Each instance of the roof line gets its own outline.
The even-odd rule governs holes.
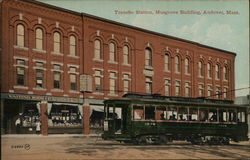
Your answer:
[[[196,42],[180,38],[176,37],[161,33],[149,30],[134,26],[122,23],[108,19],[100,17],[85,13],[81,12],[78,12],[67,9],[52,5],[42,2],[35,0],[22,0],[20,1],[32,3],[46,7],[50,7],[49,8],[58,10],[66,12],[80,16],[87,17],[103,21],[117,25],[124,27],[130,28],[133,29],[144,32],[160,36],[168,38],[185,42],[197,45],[198,46],[207,48],[232,54],[235,56],[236,56],[236,53],[234,52],[229,51],[221,49],[206,45]]]

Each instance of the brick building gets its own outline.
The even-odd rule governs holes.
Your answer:
[[[207,46],[194,42],[142,29],[86,14],[63,9],[32,0],[18,0],[12,1],[2,0],[1,5],[1,28],[0,50],[1,56],[1,111],[2,129],[3,133],[34,133],[37,121],[41,119],[42,135],[53,133],[93,133],[101,130],[103,115],[103,99],[119,98],[126,93],[159,94],[170,96],[195,97],[206,97],[210,98],[234,100],[234,84],[234,64],[236,54],[231,52]]]

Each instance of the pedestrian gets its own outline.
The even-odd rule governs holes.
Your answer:
[[[20,133],[21,121],[20,117],[18,117],[15,122],[16,129],[16,133],[19,134]]]
[[[36,123],[36,134],[40,134],[41,126],[40,120],[39,119]]]

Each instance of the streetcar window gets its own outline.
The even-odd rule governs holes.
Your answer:
[[[193,121],[197,121],[198,119],[198,109],[196,108],[189,108],[189,113],[188,120]]]
[[[217,122],[217,109],[213,109],[209,110],[209,121],[213,122]]]
[[[208,119],[208,109],[204,108],[200,108],[199,111],[199,120],[202,121],[206,121],[207,123]]]
[[[184,108],[180,107],[178,111],[178,120],[185,121],[188,119],[188,113],[187,108]]]
[[[167,113],[166,112],[166,107],[161,106],[157,106],[159,107],[156,107],[156,120],[166,120]]]
[[[245,112],[238,112],[237,118],[238,117],[237,121],[240,122],[245,122]]]
[[[220,109],[219,112],[219,122],[226,122],[227,120],[227,111],[224,109]]]
[[[145,106],[145,119],[148,120],[155,120],[155,107],[153,106]]]
[[[167,120],[177,120],[177,116],[176,118],[177,114],[177,108],[175,107],[167,107]]]
[[[142,120],[144,116],[144,107],[142,106],[137,105],[133,106],[133,119],[136,120]]]
[[[228,113],[229,119],[228,117],[229,122],[236,122],[236,111],[234,110],[229,110]]]

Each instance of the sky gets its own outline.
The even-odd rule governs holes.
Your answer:
[[[235,67],[235,89],[250,87],[250,74],[249,41],[249,0],[73,0],[39,0],[39,1],[78,12],[82,12],[130,25],[181,38],[217,48],[237,53]],[[236,96],[244,96],[250,93],[250,89],[244,89],[235,91]],[[152,14],[136,14],[136,11],[144,11],[154,13]],[[156,9],[166,13],[168,12],[171,14],[156,14]],[[205,11],[213,11],[213,14],[203,14]],[[132,14],[120,14],[128,11],[133,12]],[[227,14],[227,11],[231,11],[236,14]],[[218,12],[225,14],[217,14]]]

